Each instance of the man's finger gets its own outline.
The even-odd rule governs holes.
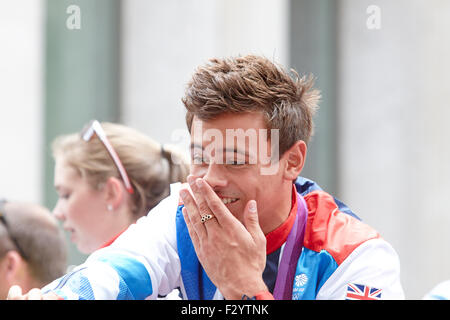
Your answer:
[[[212,208],[209,204],[205,199],[203,191],[197,183],[197,180],[203,180],[192,175],[188,176],[188,181],[193,192],[198,209],[199,214],[201,218],[209,216],[213,217],[217,216],[215,211],[219,208]],[[213,225],[217,225],[218,221],[215,219],[209,219],[211,220],[203,222],[208,225],[207,230]],[[218,200],[221,202],[217,195],[212,191]]]
[[[255,200],[250,200],[247,204],[244,211],[244,223],[245,227],[252,237],[255,243],[259,244],[265,240],[265,236],[260,226],[258,216],[257,208],[257,204]]]
[[[190,222],[191,230],[196,233],[200,240],[200,241],[207,236],[206,229],[201,221],[201,217],[196,203],[192,196],[187,189],[180,189],[180,195],[183,201],[186,210],[187,216]]]
[[[22,290],[20,286],[16,285],[15,285],[10,288],[7,296],[7,300],[24,300],[24,298],[22,295]]]
[[[222,201],[217,195],[208,183],[202,179],[196,179],[196,186],[204,199],[206,204],[210,208],[218,222],[218,224],[222,226],[226,226],[230,222],[230,218],[238,220],[231,214],[226,206]]]
[[[212,212],[212,211],[208,205],[208,204],[205,199],[201,189],[199,187],[196,182],[196,181],[201,178],[197,178],[194,176],[190,175],[187,180],[190,185],[192,191],[195,198],[196,203],[199,209],[199,212],[200,216],[213,213]]]

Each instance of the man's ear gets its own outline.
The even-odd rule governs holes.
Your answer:
[[[290,148],[283,154],[283,159],[285,160],[286,164],[284,171],[284,177],[288,180],[295,180],[300,174],[304,166],[306,158],[307,151],[307,147],[305,141],[299,140]]]
[[[124,196],[124,192],[125,190],[123,185],[122,184],[121,180],[115,177],[109,177],[105,184],[104,190],[107,206],[109,210],[113,210],[119,207],[121,204],[123,200]]]
[[[1,270],[3,274],[3,278],[8,282],[13,283],[19,279],[17,279],[20,275],[20,271],[25,263],[24,259],[20,255],[19,253],[13,250],[9,250],[4,256],[1,261]]]

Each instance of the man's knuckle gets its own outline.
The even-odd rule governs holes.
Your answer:
[[[202,215],[206,214],[210,212],[210,210],[207,204],[205,203],[207,202],[203,202],[199,204],[199,211],[201,215]]]

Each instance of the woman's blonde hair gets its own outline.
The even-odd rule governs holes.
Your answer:
[[[132,197],[133,203],[132,212],[138,217],[146,214],[164,198],[169,195],[169,184],[176,182],[185,182],[189,171],[189,166],[185,157],[172,146],[163,146],[150,138],[134,129],[119,124],[109,123],[101,123],[108,139],[118,155],[127,173],[134,190]],[[122,180],[118,170],[111,157],[102,142],[95,136],[88,142],[83,140],[79,134],[71,134],[57,137],[52,144],[53,156],[55,160],[62,157],[66,163],[75,169],[81,176],[86,178],[89,184],[95,189],[100,189],[110,176]]]

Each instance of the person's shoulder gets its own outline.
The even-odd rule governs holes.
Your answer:
[[[124,246],[127,247],[132,244],[137,246],[139,244],[149,242],[151,238],[159,238],[160,241],[167,239],[172,243],[175,232],[175,221],[179,200],[179,191],[181,188],[181,183],[177,183],[170,186],[170,194],[152,209],[145,216],[141,217],[134,223],[129,226],[127,230],[120,235],[112,244],[112,247]]]
[[[357,248],[368,240],[381,238],[380,234],[373,228],[352,216],[341,211],[331,195],[321,190],[316,190],[309,193],[304,196],[308,210],[308,215],[305,233],[304,246],[310,250],[317,252],[325,251],[332,256],[335,261],[339,265]]]
[[[396,299],[404,299],[404,295],[400,280],[400,266],[398,256],[392,246],[373,228],[360,220],[345,206],[329,194],[321,190],[315,190],[303,195],[308,209],[308,215],[304,242],[305,252],[303,263],[307,269],[320,270],[319,290],[315,299],[346,299],[353,288],[378,293],[371,298]]]
[[[422,298],[425,300],[450,300],[450,280],[447,280],[442,282],[437,285],[429,292]]]

